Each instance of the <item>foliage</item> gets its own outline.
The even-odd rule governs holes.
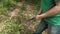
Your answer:
[[[20,8],[21,12],[22,11],[26,10],[26,4],[27,6],[26,1]]]
[[[3,14],[4,13],[9,9],[15,5],[16,5],[17,2],[14,0],[1,0],[0,3],[0,14]]]
[[[12,19],[12,20],[8,17],[6,17],[5,21],[2,23],[4,23],[2,32],[0,33],[3,34],[21,34],[22,30],[21,31],[22,24],[21,23],[17,23],[17,21],[16,21]]]
[[[15,18],[17,19],[10,19],[10,17],[7,17],[6,15],[6,17],[3,23],[4,23],[2,32],[0,34],[23,34],[24,33],[23,26],[23,20],[25,20],[23,17],[22,13],[23,9],[25,11],[26,10],[26,6],[29,2],[33,5],[35,5],[36,9],[40,10],[39,9],[40,5],[40,0],[26,0],[26,2],[24,2],[24,3],[20,8],[21,11],[22,9],[21,13],[18,14],[20,15]],[[4,13],[7,13],[9,9],[17,4],[17,3],[23,1],[21,0],[0,0],[0,15],[4,15]],[[28,33],[30,33],[29,31]]]

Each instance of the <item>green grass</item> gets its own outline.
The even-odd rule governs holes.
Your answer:
[[[20,17],[23,15],[19,14],[19,17],[18,15],[15,22],[12,18],[12,20],[8,18],[10,18],[11,17],[6,17],[3,23],[4,23],[2,32],[0,33],[3,34],[21,34],[21,31],[23,33],[25,31],[19,29],[22,28],[23,24],[22,24],[24,19],[22,18],[24,17]],[[11,7],[16,5],[18,3],[16,2],[21,2],[23,0],[0,0],[0,15],[4,15],[4,13],[6,13]],[[35,6],[38,11],[40,8],[40,0],[31,0],[32,5],[36,5]],[[30,3],[30,0],[26,0],[26,2],[22,5],[23,6],[19,9],[22,10],[21,12],[26,10],[26,6],[29,1]],[[2,18],[2,17],[1,16],[1,18]],[[29,31],[29,33],[30,33],[30,32]]]
[[[16,5],[18,1],[19,2],[23,0],[1,0],[0,3],[0,14],[3,14],[4,13],[12,7]],[[25,3],[30,2],[34,5],[35,5],[36,9],[39,10],[40,8],[40,0],[33,0],[29,1],[31,0],[26,0],[26,2],[22,5],[21,10],[25,10],[26,9],[26,5],[28,4]]]

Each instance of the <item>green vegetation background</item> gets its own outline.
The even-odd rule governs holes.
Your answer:
[[[1,34],[24,34],[23,25],[22,23],[24,19],[23,18],[21,13],[24,11],[25,11],[27,3],[30,3],[35,6],[36,10],[39,10],[40,6],[40,0],[0,0],[0,20],[4,20],[3,23],[4,23],[2,27],[3,28],[1,32],[0,33]],[[25,1],[23,5],[22,6],[21,8],[20,6],[20,10],[23,10],[19,12],[18,16],[14,19],[10,19],[10,17],[5,15],[8,11],[9,13],[10,8],[16,6],[18,2],[23,2],[21,1]],[[1,19],[3,15],[4,19]],[[31,34],[31,32],[28,32],[28,34]],[[33,13],[34,13],[34,12],[33,11]]]

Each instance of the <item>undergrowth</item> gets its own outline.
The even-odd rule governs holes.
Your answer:
[[[4,23],[2,32],[0,34],[23,34],[24,32],[24,30],[21,30],[24,28],[22,26],[24,25],[22,23],[24,19],[21,18],[23,18],[21,14],[18,14],[20,15],[16,17],[16,20],[12,19],[9,18],[11,17],[7,17],[6,15],[6,17],[3,23]],[[22,0],[0,0],[0,15],[4,15],[4,13],[6,13],[10,8],[14,6],[19,2],[24,1]],[[23,7],[20,7],[21,12],[24,10],[26,10],[26,5],[30,2],[32,6],[33,4],[36,8],[36,10],[39,10],[40,8],[40,0],[26,0],[26,2],[21,6]]]

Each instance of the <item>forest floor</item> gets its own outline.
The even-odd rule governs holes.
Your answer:
[[[22,6],[24,2],[19,2],[16,7],[11,8],[11,10],[7,12],[7,15],[10,16],[11,19],[16,17],[18,14],[20,10],[20,9],[18,8]],[[30,13],[32,12],[34,7],[28,4],[26,7],[27,11],[30,11],[27,13],[31,12]],[[3,15],[0,21],[0,31],[2,31],[2,29],[3,21],[6,15]],[[45,32],[42,34],[46,34],[46,32]],[[26,14],[23,15],[28,16]],[[33,25],[34,24],[31,25],[32,27]],[[27,18],[27,17],[26,16],[26,18]],[[35,26],[36,25],[34,25],[34,26]]]
[[[0,30],[1,32],[2,28],[3,23],[0,23]]]

